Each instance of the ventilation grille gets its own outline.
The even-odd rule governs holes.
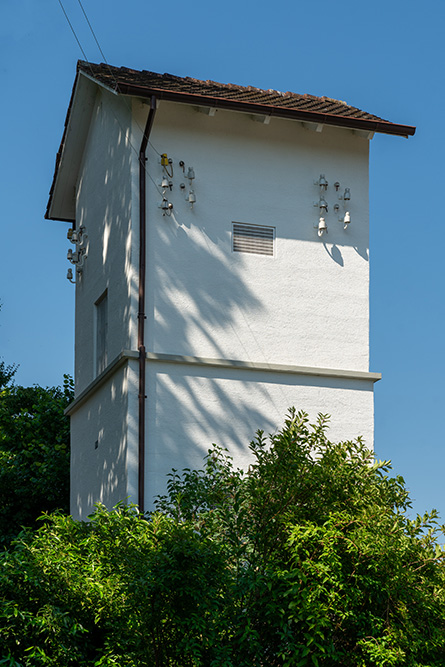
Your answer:
[[[270,227],[237,223],[233,223],[232,236],[232,251],[239,252],[249,253],[272,256],[274,255],[275,227]]]

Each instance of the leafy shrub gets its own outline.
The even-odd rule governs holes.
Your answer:
[[[267,442],[260,431],[251,446],[253,462],[247,473],[234,469],[230,458],[217,446],[210,451],[203,471],[172,472],[165,496],[158,499],[156,511],[143,516],[133,507],[120,506],[111,511],[99,506],[87,524],[59,514],[46,517],[38,533],[25,532],[4,557],[0,571],[0,641],[6,665],[29,667],[36,665],[118,665],[122,667],[261,667],[350,666],[437,667],[445,665],[444,553],[437,540],[442,531],[434,511],[413,521],[408,518],[409,500],[402,477],[390,477],[388,462],[376,462],[360,441],[332,444],[326,437],[327,419],[321,415],[316,425],[309,425],[306,414],[291,412],[282,430]]]
[[[41,513],[60,509],[69,512],[69,419],[64,414],[64,410],[73,397],[72,380],[66,375],[64,387],[43,388],[39,386],[26,387],[11,385],[0,390],[0,544],[7,544],[16,536],[23,526],[32,526]]]

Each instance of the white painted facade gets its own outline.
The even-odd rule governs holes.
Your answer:
[[[147,152],[147,238],[146,323],[147,375],[145,487],[146,507],[165,488],[166,474],[173,468],[200,467],[210,445],[215,442],[228,448],[238,466],[248,465],[248,445],[258,427],[269,433],[279,428],[290,405],[306,411],[314,420],[319,412],[331,414],[331,440],[363,436],[368,446],[373,446],[373,384],[379,376],[369,371],[368,139],[353,130],[325,125],[320,133],[295,120],[272,118],[269,123],[258,122],[251,114],[218,109],[212,116],[191,105],[162,101],[157,109]],[[138,152],[149,107],[140,100],[118,96],[98,86],[91,98],[92,82],[84,82],[91,96],[90,118],[77,171],[75,225],[84,225],[88,236],[88,254],[76,290],[76,399],[70,411],[72,427],[72,474],[71,507],[74,516],[85,519],[97,500],[110,506],[125,498],[137,502],[138,430],[138,366],[137,355],[139,180]],[[232,251],[232,222],[275,227],[275,244],[273,257]],[[106,294],[108,306],[107,369],[97,378],[96,303]],[[161,214],[159,185],[164,175],[158,154],[165,153],[173,160],[173,187],[166,195],[173,205],[171,216]],[[328,235],[317,235],[319,187],[313,184],[322,173],[328,181]],[[333,210],[345,187],[351,188],[351,223],[346,230]],[[179,163],[194,167],[196,203],[192,209],[185,199],[190,185]],[[340,182],[338,194],[332,184]]]

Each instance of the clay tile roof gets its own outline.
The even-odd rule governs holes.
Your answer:
[[[246,87],[233,84],[223,84],[209,80],[203,81],[188,77],[181,77],[166,73],[162,74],[144,70],[140,71],[122,67],[118,68],[104,64],[95,64],[79,61],[78,70],[119,93],[144,97],[150,97],[154,95],[159,98],[199,105],[219,107],[241,111],[299,119],[303,121],[321,123],[403,136],[414,135],[415,127],[396,124],[332,98],[277,91],[273,89],[265,90],[250,86]]]

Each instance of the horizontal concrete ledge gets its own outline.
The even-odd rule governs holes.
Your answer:
[[[273,364],[257,362],[189,356],[165,354],[161,353],[147,353],[147,360],[176,364],[196,365],[210,367],[228,368],[267,372],[284,373],[288,374],[312,376],[342,378],[360,380],[365,380],[375,382],[381,379],[381,374],[362,371],[356,371],[281,364]]]
[[[121,367],[130,359],[138,359],[140,354],[136,351],[124,350],[117,355],[99,375],[70,403],[64,411],[65,415],[70,415],[76,411],[89,397],[92,394],[96,391]]]
[[[146,358],[148,362],[155,362],[196,366],[232,369],[309,376],[369,381],[373,383],[381,379],[381,374],[369,372],[281,364],[271,364],[258,362],[190,356],[148,352]],[[105,370],[86,387],[68,406],[65,411],[65,415],[71,415],[121,367],[129,360],[136,360],[140,357],[138,351],[124,350],[112,360]]]

